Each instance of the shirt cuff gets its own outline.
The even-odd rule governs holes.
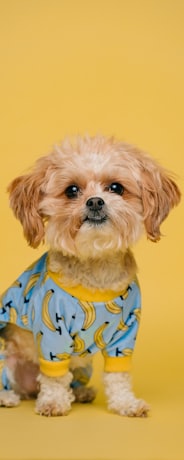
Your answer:
[[[115,357],[105,356],[107,357],[104,357],[105,362],[104,365],[104,371],[107,372],[130,372],[131,368],[132,357],[131,356]]]
[[[67,373],[69,369],[70,359],[68,359],[61,361],[53,362],[42,359],[44,358],[39,358],[40,368],[41,372],[49,377],[58,377],[63,376]]]

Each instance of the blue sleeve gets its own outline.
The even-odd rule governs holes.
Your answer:
[[[24,325],[20,318],[26,314],[29,302],[33,292],[40,278],[40,273],[43,268],[45,261],[45,255],[36,262],[29,267],[2,295],[0,299],[0,321],[2,326],[9,322],[16,324],[24,328]]]
[[[141,309],[141,298],[139,286],[135,283],[132,283],[129,294],[127,298],[123,300],[124,305],[122,312],[122,318],[114,335],[110,342],[107,346],[105,351],[109,357],[115,357],[130,356],[133,352],[135,345],[136,338],[139,326],[140,317]]]

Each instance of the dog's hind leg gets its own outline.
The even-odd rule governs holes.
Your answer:
[[[11,381],[11,372],[6,365],[6,360],[5,343],[4,339],[0,336],[0,406],[5,407],[13,407],[18,405],[20,401],[20,396],[14,392],[11,386],[10,379]]]
[[[18,405],[20,401],[20,396],[16,394],[13,390],[1,390],[0,393],[0,406],[3,407],[14,407]]]
[[[73,391],[75,397],[75,401],[78,402],[83,403],[87,403],[91,402],[95,399],[96,395],[96,390],[91,386],[87,386],[88,383],[91,377],[93,368],[92,367],[92,361],[91,357],[85,356],[87,357],[72,357],[70,367],[70,371],[71,371],[73,375],[73,379],[71,383],[71,387]]]

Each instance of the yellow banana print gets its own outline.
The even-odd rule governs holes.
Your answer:
[[[133,350],[129,348],[124,349],[122,351],[123,355],[127,356],[131,356],[133,352]]]
[[[34,322],[35,318],[35,311],[34,307],[32,307],[31,318],[32,318],[32,322]]]
[[[27,284],[25,288],[23,293],[24,297],[26,297],[29,291],[35,286],[37,282],[40,277],[40,273],[36,273],[36,274],[31,275]]]
[[[129,291],[130,290],[126,289],[121,296],[123,299],[124,300],[128,297],[129,293]]]
[[[91,352],[87,349],[88,350],[86,350],[78,356],[83,357],[89,356]]]
[[[138,322],[140,322],[141,314],[141,310],[142,309],[138,308],[133,311],[133,312],[135,315]]]
[[[60,360],[64,360],[69,359],[71,355],[69,353],[65,352],[64,353],[56,354],[56,357]]]
[[[16,287],[20,288],[22,286],[20,281],[16,280],[12,285],[11,287],[14,288],[12,287]]]
[[[1,352],[5,350],[5,342],[4,338],[0,337],[0,350]]]
[[[1,360],[0,363],[0,390],[4,389],[3,388],[2,379],[1,377],[4,365],[4,360]]]
[[[51,278],[49,277],[51,276],[47,273],[49,272],[45,272],[45,273],[41,282],[41,285],[44,285],[46,283],[47,279]]]
[[[21,318],[22,321],[25,326],[28,325],[28,317],[25,313],[25,315],[22,315]]]
[[[105,306],[108,311],[114,314],[118,314],[122,312],[122,308],[115,303],[114,301],[109,301],[105,303]]]
[[[81,367],[77,367],[73,369],[72,368],[73,379],[74,381],[79,382],[81,383],[79,384],[85,385],[87,384],[89,380],[89,376],[86,368]]]
[[[50,290],[47,291],[43,300],[42,307],[42,318],[43,322],[50,330],[54,331],[56,330],[55,326],[52,321],[49,314],[49,302],[54,292],[51,288]]]
[[[128,326],[125,324],[123,320],[121,320],[117,328],[117,330],[127,331],[128,330]]]
[[[106,358],[109,356],[108,353],[106,349],[103,349],[102,352],[103,357]]]
[[[10,310],[9,322],[15,324],[16,324],[17,317],[17,313],[15,309],[16,308],[11,307]]]
[[[96,331],[94,335],[94,340],[98,348],[103,349],[106,345],[106,344],[103,338],[103,333],[107,326],[108,326],[109,322],[106,322],[102,324]]]
[[[4,308],[4,302],[5,304],[4,299],[4,298],[6,294],[6,290],[0,298],[0,310]]]
[[[89,328],[94,322],[96,318],[96,313],[95,309],[93,305],[93,303],[85,301],[81,301],[80,299],[79,304],[84,312],[85,314],[85,319],[82,328],[82,330],[85,330]]]
[[[43,337],[43,333],[42,332],[38,332],[36,335],[36,339],[37,345],[38,355],[40,358],[44,358],[44,356],[42,352],[41,343]]]
[[[76,353],[82,353],[85,349],[85,344],[84,340],[80,337],[79,336],[77,333],[73,338],[74,342],[74,346],[73,351]]]

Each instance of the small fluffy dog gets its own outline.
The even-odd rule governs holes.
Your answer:
[[[15,179],[9,186],[10,204],[16,217],[20,220],[28,243],[35,249],[44,240],[49,246],[49,251],[27,269],[1,297],[0,310],[1,333],[0,342],[0,375],[1,379],[0,406],[16,406],[21,398],[36,396],[36,412],[42,415],[64,415],[68,413],[74,400],[83,402],[92,401],[95,396],[94,388],[86,386],[92,373],[91,356],[100,349],[104,357],[104,381],[108,407],[120,415],[135,416],[146,416],[149,409],[144,401],[136,398],[131,390],[130,371],[132,354],[139,324],[141,303],[139,286],[136,275],[137,266],[130,248],[145,231],[150,241],[158,241],[160,237],[160,225],[180,199],[180,191],[175,183],[153,159],[133,146],[99,136],[92,138],[87,136],[73,141],[66,140],[49,155],[38,160],[32,172]]]

